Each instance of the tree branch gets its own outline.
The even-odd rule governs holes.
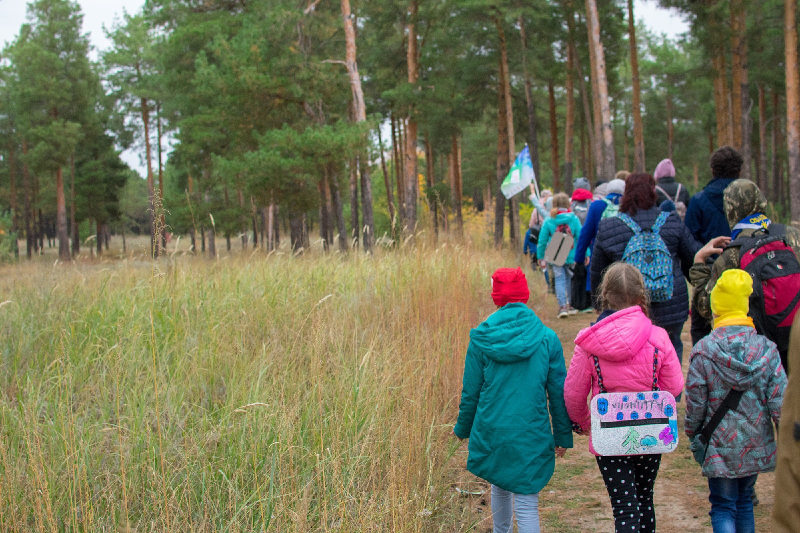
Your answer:
[[[315,8],[320,2],[322,0],[315,0],[310,4],[307,7],[302,14],[307,15],[312,12]]]

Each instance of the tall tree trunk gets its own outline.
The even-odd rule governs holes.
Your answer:
[[[566,90],[566,112],[564,138],[564,169],[563,176],[566,183],[572,183],[573,179],[573,146],[575,111],[574,88],[574,68],[575,58],[573,52],[573,47],[568,45],[567,49]]]
[[[428,202],[433,224],[435,241],[438,242],[439,231],[438,210],[439,200],[434,189],[435,182],[434,175],[434,162],[433,151],[428,132],[424,136],[426,160],[426,181]]]
[[[374,216],[372,206],[372,187],[369,169],[369,163],[367,155],[362,155],[359,164],[359,171],[361,183],[361,196],[363,212],[363,247],[366,252],[371,252],[374,244]]]
[[[59,259],[64,262],[68,262],[71,258],[68,233],[67,228],[67,220],[65,196],[62,167],[59,165],[56,170],[57,217],[57,230],[59,253]]]
[[[495,208],[496,215],[495,222],[495,244],[500,244],[497,240],[498,234],[498,217],[499,215],[500,242],[502,242],[503,224],[502,220],[505,204],[505,199],[500,190],[500,185],[508,173],[514,154],[514,138],[513,115],[510,86],[510,78],[508,62],[507,43],[502,23],[498,16],[493,19],[498,32],[500,53],[499,76],[499,85],[498,90],[500,94],[498,104],[502,109],[497,119],[503,122],[499,127],[498,152],[498,194],[497,198],[499,206]],[[518,214],[515,209],[515,203],[512,197],[510,203],[510,227],[509,236],[512,249],[517,246]],[[503,155],[499,152],[503,150]]]
[[[791,219],[793,223],[800,220],[800,171],[800,76],[798,72],[798,58],[797,54],[798,40],[796,12],[797,8],[796,0],[785,0],[784,13],[785,59],[785,80],[787,104],[786,109],[786,132],[788,167],[788,174],[792,183],[790,188],[791,192]]]
[[[463,236],[462,198],[463,193],[461,167],[461,148],[456,134],[453,134],[451,152],[453,156],[453,185],[452,189],[454,210],[456,219],[457,231],[459,238]]]
[[[348,72],[353,100],[353,109],[356,123],[366,122],[366,113],[365,102],[357,62],[357,56],[356,35],[349,0],[341,0],[341,8],[346,40],[346,67]],[[366,252],[371,251],[374,238],[374,225],[373,204],[368,157],[363,157],[360,162],[359,169],[362,181],[361,186],[362,208],[364,227],[363,245]]]
[[[397,190],[399,213],[399,217],[400,221],[404,220],[404,199],[403,195],[404,191],[403,178],[404,174],[402,153],[404,144],[402,142],[400,135],[398,120],[392,114],[391,119],[392,148],[393,150],[393,166],[392,171]],[[393,221],[394,224],[399,221]]]
[[[666,109],[667,131],[667,156],[669,159],[673,159],[674,140],[674,130],[673,107],[673,102],[670,94],[667,90],[666,99]]]
[[[763,84],[758,84],[758,98],[759,132],[759,147],[758,170],[758,184],[760,189],[765,193],[767,188],[767,127],[766,96]]]
[[[600,91],[599,86],[598,75],[597,56],[594,49],[595,43],[593,37],[593,23],[594,19],[589,16],[589,4],[590,0],[586,0],[587,12],[586,22],[588,34],[588,38],[587,42],[589,51],[590,73],[592,104],[592,155],[594,171],[597,176],[607,180],[609,178],[604,175],[603,166],[603,142],[601,107],[599,96]]]
[[[505,72],[501,54],[498,79],[498,118],[497,122],[498,132],[496,179],[494,235],[494,243],[497,247],[501,246],[504,232],[504,221],[505,209],[507,201],[502,192],[500,186],[504,180],[510,168],[507,111],[505,103]]]
[[[746,82],[744,49],[745,45],[744,7],[743,0],[730,0],[730,9],[731,49],[731,75],[732,79],[731,92],[731,114],[733,130],[733,146],[738,150],[743,150],[743,110],[742,103],[744,94],[743,86]]]
[[[26,238],[26,255],[29,260],[32,256],[34,248],[34,229],[32,203],[32,181],[28,165],[24,156],[23,163],[24,199],[24,222]],[[27,155],[28,149],[26,140],[22,140],[22,144],[23,156]]]
[[[381,128],[378,126],[377,131],[378,136],[381,165],[387,197],[387,205],[389,213],[390,222],[394,225],[395,215],[395,207],[393,197],[392,183],[389,175],[387,171],[387,167],[385,159],[384,147],[381,134]]]
[[[538,179],[540,175],[540,166],[536,117],[536,110],[532,90],[532,82],[527,63],[527,39],[524,21],[521,15],[518,20],[521,44],[523,73],[525,88],[526,107],[528,118],[528,132],[527,139],[535,176]],[[568,82],[571,83],[571,77]]]
[[[157,202],[159,222],[158,226],[159,230],[160,248],[162,255],[166,250],[166,225],[165,214],[163,209],[164,191],[164,187],[162,149],[162,128],[160,112],[161,106],[160,102],[156,102],[157,145],[158,173],[158,185],[159,193]]]
[[[215,233],[215,224],[211,223],[207,231],[207,245],[208,257],[212,259],[216,258]]]
[[[359,221],[358,198],[359,191],[358,184],[358,161],[356,157],[350,161],[349,176],[350,210],[350,219],[352,231],[351,236],[354,247],[358,247],[360,240],[360,226]]]
[[[418,185],[417,136],[418,132],[415,111],[412,106],[407,117],[406,126],[404,195],[404,230],[412,235],[416,232]],[[416,22],[418,10],[418,0],[410,0],[409,15],[407,27],[407,65],[408,83],[413,86],[417,83],[419,70],[418,61]]]
[[[616,169],[611,112],[609,104],[608,87],[606,72],[606,68],[603,45],[600,39],[599,22],[596,0],[586,0],[587,21],[591,19],[590,37],[592,54],[594,56],[597,82],[597,100],[600,111],[602,131],[603,165],[603,177],[608,180],[614,177]]]
[[[323,250],[328,253],[331,242],[331,219],[330,210],[331,206],[330,197],[330,190],[327,183],[327,170],[318,182],[318,190],[320,197],[319,217],[320,219],[320,238],[323,244]]]
[[[333,173],[329,171],[328,180],[330,185],[332,202],[338,234],[338,240],[339,250],[342,252],[347,252],[349,247],[348,244],[348,239],[341,198],[340,190],[337,178]]]
[[[553,173],[553,187],[555,191],[561,191],[562,187],[560,182],[559,167],[559,154],[558,135],[556,111],[556,105],[553,82],[549,80],[548,84],[549,106],[550,129],[551,145],[551,165]],[[566,183],[565,187],[570,188],[572,183]]]
[[[72,256],[74,257],[78,255],[80,251],[80,238],[78,228],[76,221],[76,208],[75,204],[76,200],[75,189],[75,170],[74,153],[70,158],[70,194],[71,198],[70,207],[70,228],[72,236]]]
[[[712,56],[712,63],[714,71],[714,78],[713,83],[714,89],[715,111],[717,126],[717,146],[729,145],[733,142],[732,137],[732,128],[730,103],[727,79],[727,69],[724,55],[722,51],[721,47],[717,47]]]
[[[632,85],[632,91],[634,146],[634,165],[633,167],[635,172],[645,172],[645,154],[643,134],[643,125],[641,113],[641,101],[637,45],[635,31],[635,23],[633,11],[633,0],[628,0],[628,21]]]
[[[589,102],[589,96],[579,55],[577,54],[575,42],[575,30],[574,13],[567,16],[569,45],[573,55],[579,86],[579,90],[583,108],[582,135],[588,135],[588,145],[591,146],[592,153],[596,153],[594,149],[598,146],[595,134],[595,128],[592,107]],[[595,169],[595,165],[588,165],[586,145],[587,143],[582,140],[582,158],[581,165],[584,173],[589,179],[590,183],[594,183],[596,176]]]
[[[776,203],[778,198],[779,172],[779,148],[781,144],[779,138],[780,117],[779,112],[779,95],[777,90],[773,89],[772,94],[772,104],[773,108],[772,123],[770,138],[772,148],[770,165],[771,171],[771,184],[764,192],[769,201]]]
[[[154,179],[151,154],[151,146],[149,130],[149,106],[146,98],[141,98],[141,112],[144,130],[145,151],[147,174],[147,180],[149,200],[150,216],[151,256],[154,258],[158,256],[158,252],[156,230],[156,218],[154,196]]]

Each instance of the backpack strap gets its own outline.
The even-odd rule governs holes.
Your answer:
[[[607,391],[604,385],[601,373],[599,361],[598,357],[596,355],[592,355],[594,362],[595,368],[598,378],[599,389],[600,393],[606,393]]]
[[[656,220],[651,229],[652,233],[658,234],[668,218],[670,213],[662,211],[658,216]]]
[[[676,202],[680,201],[679,200],[680,194],[682,190],[682,184],[678,183],[678,186],[674,200]]]
[[[715,412],[707,424],[697,432],[703,444],[708,445],[711,436],[716,428],[729,410],[736,410],[744,391],[731,389],[724,398],[721,405]]]
[[[592,356],[594,363],[595,368],[598,378],[598,382],[600,394],[608,392],[604,385],[600,368],[599,360],[597,356],[593,354]],[[653,379],[652,390],[656,391],[660,390],[657,384],[657,375],[658,353],[658,348],[655,348],[653,358]]]
[[[627,213],[619,213],[618,218],[622,220],[626,225],[629,228],[633,231],[634,235],[641,233],[642,229]]]
[[[657,374],[658,352],[658,347],[654,348],[653,365],[653,382],[652,391],[656,391],[660,390],[657,384]]]

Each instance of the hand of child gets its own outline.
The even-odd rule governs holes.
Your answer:
[[[701,248],[696,254],[694,260],[695,263],[705,263],[706,259],[714,255],[722,253],[724,247],[727,246],[731,239],[727,236],[719,236],[712,239]]]
[[[545,269],[547,265],[546,261],[543,260],[539,260],[539,266],[543,269]]]
[[[566,448],[560,447],[555,447],[555,452],[557,456],[557,457],[562,458],[564,457],[566,450]]]

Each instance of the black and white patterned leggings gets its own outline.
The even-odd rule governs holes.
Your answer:
[[[600,456],[596,457],[597,462],[611,501],[616,532],[656,532],[655,512],[653,501],[654,484],[659,469],[661,458],[660,454],[648,455],[612,456]]]

